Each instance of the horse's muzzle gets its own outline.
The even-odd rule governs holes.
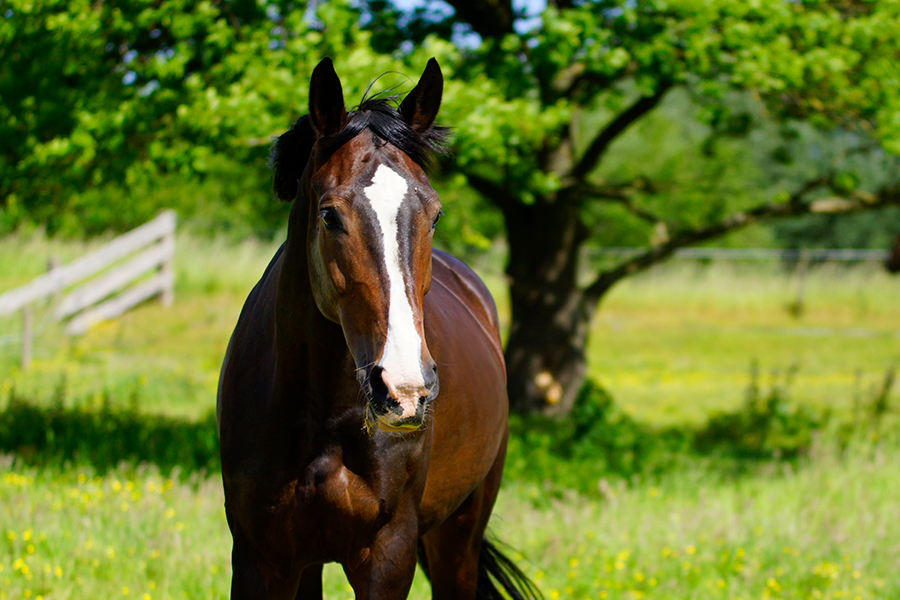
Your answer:
[[[373,425],[381,430],[396,433],[409,433],[417,430],[423,425],[425,418],[425,412],[426,398],[420,398],[417,409],[414,415],[404,417],[390,410],[385,411],[382,405],[377,404],[370,401],[367,405],[366,409],[367,415],[367,424],[370,429]]]
[[[386,431],[395,432],[411,432],[420,428],[424,422],[428,405],[438,395],[439,385],[436,370],[433,366],[425,371],[424,384],[415,386],[395,385],[389,374],[380,367],[376,366],[360,380],[367,398],[366,419],[370,429],[372,425]]]

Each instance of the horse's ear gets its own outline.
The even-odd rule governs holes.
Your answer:
[[[309,107],[310,123],[318,138],[334,135],[342,129],[346,120],[346,116],[341,83],[334,69],[331,58],[325,57],[316,67],[313,72],[310,84]]]
[[[270,153],[269,166],[273,171],[273,186],[276,196],[283,201],[290,202],[294,200],[297,194],[299,181],[309,159],[312,147],[316,140],[316,136],[310,124],[310,119],[308,115],[304,115],[295,122],[291,129],[275,139]]]
[[[431,57],[418,83],[402,102],[399,108],[400,113],[413,130],[420,134],[424,134],[433,124],[438,112],[441,102],[443,86],[443,78],[439,65],[435,59]]]

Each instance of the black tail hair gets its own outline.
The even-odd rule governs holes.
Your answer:
[[[476,600],[542,600],[543,596],[537,587],[513,561],[499,551],[496,546],[484,538],[480,551],[478,569],[478,577],[476,593]],[[418,556],[420,565],[426,576],[430,578],[424,547],[420,542],[418,546]],[[498,589],[498,585],[504,591],[505,595]]]
[[[513,561],[499,551],[497,547],[485,538],[482,543],[479,559],[479,571],[476,596],[476,600],[502,600],[508,596],[512,600],[541,600],[543,596],[535,585]],[[505,592],[506,596],[502,595],[497,585]]]

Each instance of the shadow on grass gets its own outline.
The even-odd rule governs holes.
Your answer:
[[[134,409],[116,409],[106,406],[97,409],[36,406],[13,395],[7,408],[0,413],[0,452],[13,454],[16,461],[33,466],[89,465],[101,473],[116,468],[123,462],[134,465],[149,463],[156,465],[165,473],[177,468],[182,473],[218,471],[220,464],[215,418],[212,413],[200,421],[188,421],[157,415],[143,414]]]
[[[760,389],[758,369],[753,368],[744,403],[732,412],[714,414],[704,426],[657,429],[636,421],[615,405],[608,393],[593,381],[585,384],[570,415],[560,420],[535,415],[510,417],[511,436],[504,477],[534,483],[557,490],[574,490],[591,495],[601,493],[606,477],[626,481],[638,478],[654,478],[699,464],[713,472],[731,478],[772,462],[796,463],[807,458],[815,444],[825,439],[840,450],[860,439],[880,439],[885,431],[884,418],[890,411],[889,400],[896,370],[889,369],[882,384],[867,399],[859,399],[852,417],[839,423],[827,412],[817,413],[789,402],[789,388],[796,369],[789,369],[783,379],[765,392]],[[116,407],[107,393],[101,407],[64,407],[65,387],[62,383],[51,406],[40,406],[11,394],[7,409],[0,411],[0,453],[12,454],[15,461],[35,466],[89,465],[101,473],[125,463],[135,466],[144,463],[156,465],[163,473],[176,469],[183,474],[221,470],[214,413],[197,422],[139,412],[136,395],[125,409]]]
[[[510,416],[511,438],[504,477],[536,483],[552,495],[569,489],[590,495],[603,494],[611,479],[626,482],[642,479],[657,480],[664,475],[702,470],[707,476],[730,479],[769,468],[775,463],[797,465],[812,459],[817,449],[831,448],[842,455],[850,446],[881,444],[897,432],[896,419],[889,423],[886,419],[892,411],[889,399],[897,370],[887,370],[882,383],[866,396],[857,398],[853,414],[839,419],[828,411],[816,411],[790,401],[790,387],[797,368],[792,367],[767,390],[761,389],[758,368],[753,365],[743,404],[733,411],[716,413],[701,427],[682,426],[659,429],[637,421],[618,407],[608,393],[596,383],[589,381],[580,392],[572,411],[564,420],[537,416]]]

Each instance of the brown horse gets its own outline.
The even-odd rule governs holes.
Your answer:
[[[432,58],[419,82],[396,109],[387,98],[365,99],[355,112],[345,112],[341,84],[328,58],[313,70],[308,113],[274,143],[272,157],[276,194],[292,203],[287,238],[246,301],[227,351],[220,378],[217,411],[227,518],[233,538],[232,598],[322,598],[322,564],[340,562],[357,598],[378,599],[407,598],[418,558],[431,582],[434,599],[502,598],[500,587],[512,598],[534,597],[537,593],[521,572],[483,536],[500,484],[508,436],[505,370],[495,307],[487,290],[474,273],[454,258],[432,249],[433,231],[442,209],[423,169],[430,152],[441,148],[447,130],[434,125],[444,84],[438,64]]]

